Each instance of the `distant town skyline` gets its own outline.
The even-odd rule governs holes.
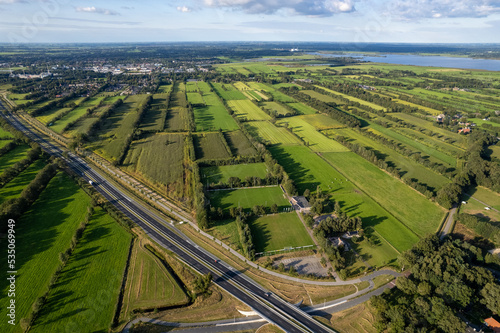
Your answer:
[[[500,27],[500,1],[492,0],[458,1],[442,0],[372,0],[290,0],[286,1],[268,0],[186,0],[160,1],[146,0],[141,2],[130,0],[117,1],[53,0],[0,0],[0,42],[65,42],[153,42],[198,41],[308,41],[373,42],[446,43],[498,43]]]

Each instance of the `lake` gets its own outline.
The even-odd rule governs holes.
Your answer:
[[[330,54],[313,52],[308,54],[318,55],[326,57],[353,57],[365,61],[384,63],[407,65],[453,68],[470,69],[477,69],[495,71],[500,71],[500,60],[482,59],[478,59],[462,57],[432,56],[426,56],[406,54],[382,54],[379,56],[367,56],[354,53],[350,54]]]

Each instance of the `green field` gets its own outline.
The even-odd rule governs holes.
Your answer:
[[[447,178],[431,170],[409,158],[382,144],[377,141],[373,140],[357,131],[345,128],[347,129],[339,129],[324,131],[325,134],[334,136],[339,135],[349,139],[354,143],[368,148],[378,155],[384,156],[384,160],[390,165],[394,166],[399,172],[399,176],[411,179],[413,178],[426,185],[436,190],[440,189],[446,183],[451,182]]]
[[[165,185],[176,182],[182,183],[183,177],[184,141],[184,135],[180,134],[169,134],[162,133],[151,135],[137,141],[133,141],[123,164],[131,172],[137,172],[153,183],[157,183]]]
[[[391,115],[407,122],[429,130],[436,133],[440,134],[444,138],[450,138],[453,140],[453,144],[460,148],[466,148],[467,140],[462,136],[457,133],[454,133],[442,128],[435,126],[433,122],[405,113],[391,113]]]
[[[164,307],[186,305],[189,300],[185,292],[166,267],[164,261],[160,260],[155,254],[150,251],[137,241],[134,246],[132,252],[126,287],[124,293],[124,302],[122,312],[128,314],[132,311],[138,309],[151,309],[157,307]]]
[[[0,139],[4,140],[9,139],[10,139],[14,138],[13,134],[6,130],[1,127],[0,128]]]
[[[365,101],[364,100],[353,97],[352,96],[337,92],[320,86],[315,86],[318,88],[322,89],[327,92],[336,95],[349,99],[351,101],[359,103],[359,104],[368,106],[376,110],[386,111],[386,109],[385,108],[373,103]]]
[[[247,98],[238,90],[233,86],[229,84],[224,84],[213,82],[212,84],[215,90],[223,99],[227,101],[232,100],[246,100]]]
[[[18,145],[18,146],[8,152],[0,157],[0,173],[3,173],[5,170],[26,157],[27,153],[30,148],[30,146],[26,145]]]
[[[224,138],[220,133],[204,133],[193,136],[193,141],[195,149],[196,159],[222,159],[231,157],[231,156],[223,142]]]
[[[295,212],[290,212],[263,216],[255,219],[251,219],[249,223],[255,248],[257,253],[267,251],[280,250],[289,247],[297,247],[301,246],[314,245],[314,244],[304,226]]]
[[[125,146],[127,137],[133,133],[133,125],[137,118],[137,109],[146,97],[146,95],[133,95],[126,99],[123,104],[119,107],[107,118],[103,122],[97,134],[99,139],[92,143],[91,148],[95,150],[96,153],[111,161],[117,160]]]
[[[302,103],[288,103],[289,106],[296,110],[299,114],[306,115],[313,114],[317,113],[317,110],[313,109],[313,108],[306,105]]]
[[[423,196],[403,183],[384,172],[374,165],[354,153],[351,152],[347,153],[336,153],[324,154],[324,157],[338,170],[373,199],[394,216],[421,237],[430,234],[435,233],[443,218],[445,210],[427,199]]]
[[[481,201],[493,208],[500,210],[500,194],[489,189],[484,187],[479,186],[468,192],[468,194]]]
[[[205,102],[202,96],[197,92],[188,92],[186,93],[189,103],[194,104],[205,104]]]
[[[42,160],[38,160],[33,163],[26,169],[5,185],[0,189],[0,203],[5,201],[19,196],[22,191],[36,176],[39,171],[46,165],[46,161]]]
[[[262,90],[272,95],[273,99],[276,101],[287,103],[291,103],[296,102],[293,98],[277,90],[273,87],[267,84],[256,82],[248,84],[252,86],[252,88],[258,90]]]
[[[106,98],[103,96],[101,97],[94,97],[89,100],[71,111],[60,119],[54,122],[54,123],[51,127],[52,130],[58,133],[61,133],[67,124],[77,120],[86,114],[87,109],[88,109],[99,104],[102,99]]]
[[[224,136],[234,156],[253,156],[257,154],[256,150],[252,144],[241,130],[230,132],[224,132]]]
[[[153,94],[153,100],[150,106],[146,112],[140,124],[139,129],[146,131],[162,131],[163,129],[167,114],[166,104],[168,95],[164,94]]]
[[[340,123],[334,119],[324,114],[311,114],[313,115],[308,115],[300,117],[300,118],[316,128],[316,129],[321,130],[336,128],[344,128],[345,126],[346,125]]]
[[[341,144],[336,141],[326,137],[326,136],[319,132],[311,125],[302,118],[302,116],[295,117],[289,117],[278,121],[277,124],[281,126],[285,126],[285,124],[298,136],[305,142],[306,142],[309,148],[316,152],[344,152],[349,150]]]
[[[71,240],[78,226],[83,219],[91,200],[67,175],[60,173],[52,180],[36,202],[32,206],[16,223],[16,267],[19,273],[16,280],[16,322],[28,315],[35,300],[46,292],[50,279],[60,264],[58,254],[66,250],[70,245]],[[6,304],[8,300],[6,296],[7,280],[1,279],[0,286],[2,296],[0,300],[2,318],[6,318]],[[19,326],[3,325],[3,332],[22,332]],[[6,271],[6,260],[0,263],[1,271]],[[5,238],[0,241],[2,247],[6,248]]]
[[[210,92],[210,88],[208,84],[204,82],[198,82],[198,85],[203,92],[203,98],[207,106],[194,106],[194,112],[195,122],[197,131],[203,131],[216,130],[220,129],[226,131],[230,131],[239,129],[238,125],[228,112],[225,107],[216,95],[212,92]]]
[[[226,183],[230,177],[237,177],[244,181],[247,176],[258,177],[264,179],[268,171],[264,163],[251,163],[249,164],[242,164],[222,166],[205,167],[200,169],[203,183],[217,183],[221,182]]]
[[[169,93],[172,89],[172,85],[170,84],[168,85],[163,85],[159,86],[158,91],[156,91],[160,94],[165,94]]]
[[[293,113],[282,105],[276,102],[264,102],[263,104],[263,108],[266,109],[270,110],[271,113],[275,113],[276,115],[281,116],[292,115]]]
[[[63,113],[71,109],[71,107],[63,107],[61,108],[54,108],[50,110],[48,110],[41,115],[37,116],[36,119],[47,125],[48,124],[52,123],[53,119],[61,113]],[[74,103],[78,106],[84,98],[85,97],[77,97],[66,102],[65,105],[70,105],[68,104]]]
[[[277,204],[280,211],[287,207],[290,207],[290,204],[279,186],[272,186],[274,187],[253,188],[218,190],[208,192],[209,196],[210,206],[217,207],[221,207],[225,212],[229,211],[230,207],[240,207],[249,212],[254,205],[261,205],[265,207],[270,207],[274,204]]]
[[[445,163],[451,166],[456,166],[456,158],[453,157],[426,145],[414,140],[407,137],[392,130],[376,124],[372,123],[369,127],[383,134],[393,140],[398,141],[407,146],[412,147],[423,153],[433,157],[441,163]]]
[[[332,199],[339,202],[343,211],[350,216],[358,216],[362,218],[364,227],[372,227],[397,249],[401,251],[407,250],[418,240],[417,236],[379,205],[350,182],[325,161],[306,147],[302,146],[290,146],[280,145],[269,148],[272,154],[284,168],[288,175],[293,179],[300,195],[307,189],[314,192],[319,185],[322,191],[330,193]],[[348,153],[331,153],[335,154],[350,154]]]
[[[179,83],[175,85],[171,94],[171,100],[169,104],[169,107],[165,124],[165,129],[172,131],[182,131],[187,130],[189,122],[189,115],[187,107],[187,102],[185,94],[185,83]]]
[[[127,260],[131,237],[118,223],[101,209],[97,209],[94,213],[79,242],[59,277],[56,284],[49,294],[40,314],[30,332],[51,332],[78,331],[85,327],[85,331],[100,332],[108,330],[114,315],[115,305],[118,300],[123,274]]]
[[[331,96],[322,94],[313,90],[302,90],[301,93],[303,93],[313,98],[323,102],[326,103],[333,103],[338,104],[342,104],[344,103],[340,100],[332,97]]]
[[[246,128],[250,132],[252,136],[259,138],[263,142],[271,144],[301,144],[301,142],[295,135],[291,133],[286,129],[282,127],[277,127],[271,123],[266,121],[256,121],[252,122],[245,123]]]
[[[234,112],[239,119],[243,121],[250,120],[268,120],[272,118],[261,109],[249,100],[231,100],[227,102],[229,107],[233,109]]]

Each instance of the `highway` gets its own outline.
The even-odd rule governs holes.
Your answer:
[[[54,156],[62,158],[72,170],[87,182],[93,181],[93,187],[122,212],[141,228],[160,245],[173,252],[183,261],[201,274],[211,273],[213,277],[213,282],[250,307],[263,318],[281,328],[286,332],[333,332],[332,330],[315,320],[305,312],[275,296],[247,277],[198,246],[177,231],[158,215],[149,209],[139,204],[122,189],[109,181],[83,159],[73,153],[69,153],[66,158],[62,156],[63,150],[48,141],[39,134],[30,130],[13,114],[7,111],[0,102],[0,108],[4,110],[1,114],[11,125],[24,133],[40,145],[42,149]]]

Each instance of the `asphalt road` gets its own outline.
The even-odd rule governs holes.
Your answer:
[[[305,312],[271,294],[235,269],[226,264],[178,233],[164,220],[158,215],[141,205],[137,203],[116,185],[108,181],[82,159],[70,152],[66,161],[70,168],[87,182],[92,181],[94,188],[135,223],[141,227],[147,234],[165,248],[177,254],[179,258],[201,274],[211,273],[213,277],[213,282],[255,310],[261,317],[278,326],[287,332],[334,332],[315,320]],[[3,117],[19,130],[23,132],[50,154],[62,158],[63,150],[47,141],[40,135],[29,130],[12,113],[2,113]]]
[[[440,237],[442,239],[452,231],[452,228],[454,224],[454,216],[457,210],[458,206],[456,203],[450,210],[446,221],[442,229]]]

